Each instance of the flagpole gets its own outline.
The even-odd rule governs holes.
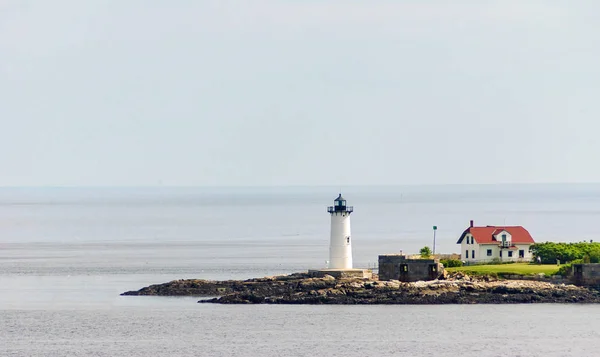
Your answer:
[[[437,226],[433,226],[433,254],[435,257],[436,243],[436,236]]]

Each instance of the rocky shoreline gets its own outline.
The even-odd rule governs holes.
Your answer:
[[[600,303],[600,292],[579,286],[534,281],[514,280],[499,280],[489,277],[470,277],[460,273],[448,276],[441,280],[406,283],[395,281],[380,281],[376,279],[360,279],[356,278],[336,279],[330,275],[320,278],[313,278],[303,272],[289,275],[241,280],[216,281],[202,280],[178,280],[162,284],[148,286],[137,291],[129,291],[120,295],[185,296],[207,297],[199,303],[240,304],[478,304],[533,303]]]

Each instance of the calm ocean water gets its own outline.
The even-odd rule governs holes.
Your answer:
[[[323,266],[327,258],[329,217],[325,209],[338,194],[332,188],[80,189],[5,189],[0,189],[0,356],[302,356],[307,355],[376,356],[596,356],[600,345],[600,307],[593,305],[437,306],[221,306],[196,304],[194,298],[122,297],[118,293],[180,278],[230,279],[288,273]],[[355,265],[366,267],[375,263],[379,253],[415,252],[424,245],[432,245],[432,225],[438,225],[437,252],[458,252],[456,240],[471,218],[478,224],[524,225],[537,240],[577,241],[594,239],[600,241],[600,185],[507,185],[499,186],[345,187],[343,196],[356,208],[352,218]]]

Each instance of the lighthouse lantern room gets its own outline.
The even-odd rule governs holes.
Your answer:
[[[352,243],[351,236],[350,215],[353,211],[353,206],[347,206],[347,202],[340,193],[338,197],[334,201],[334,205],[327,207],[331,217],[330,250],[329,269],[352,269],[353,264],[352,259]]]

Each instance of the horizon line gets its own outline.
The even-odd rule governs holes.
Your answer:
[[[572,186],[589,185],[600,185],[600,182],[502,182],[500,183],[434,183],[418,184],[414,183],[396,184],[350,184],[346,185],[332,184],[302,184],[254,185],[163,185],[159,184],[151,185],[25,185],[21,186],[11,185],[0,186],[0,189],[90,189],[95,188],[99,189],[122,188],[132,189],[133,188],[162,188],[166,189],[187,188],[290,188],[335,188],[339,191],[340,187],[345,188],[376,187],[382,188],[389,187],[447,187],[486,186],[547,186],[568,185]]]

